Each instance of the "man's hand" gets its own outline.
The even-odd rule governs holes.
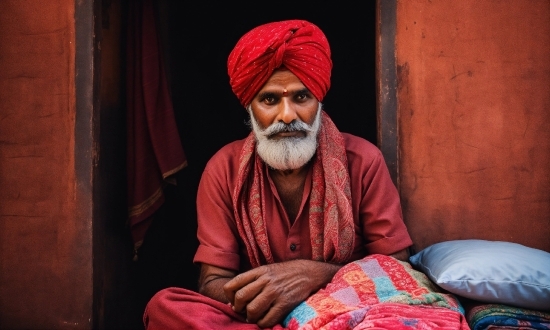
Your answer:
[[[319,289],[327,284],[341,266],[321,262],[306,260],[294,260],[286,262],[261,266],[244,273],[238,275],[226,283],[223,287],[225,293],[235,312],[245,314],[248,322],[255,323],[262,328],[271,327],[281,322],[286,315],[295,307]]]

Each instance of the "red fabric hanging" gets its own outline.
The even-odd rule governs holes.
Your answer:
[[[126,75],[127,89],[127,173],[128,221],[136,253],[152,220],[151,216],[157,211],[164,201],[163,187],[167,184],[176,184],[174,174],[187,166],[186,156],[183,150],[175,119],[172,103],[162,60],[155,19],[153,0],[143,0],[141,1],[130,1],[127,42],[127,71]]]

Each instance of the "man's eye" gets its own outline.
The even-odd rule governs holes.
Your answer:
[[[269,104],[274,104],[276,102],[276,98],[271,96],[268,96],[263,99],[263,101],[264,103]]]
[[[308,94],[306,93],[301,93],[296,95],[296,99],[300,101],[304,101],[308,99]]]

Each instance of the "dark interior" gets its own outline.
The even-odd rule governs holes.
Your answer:
[[[129,300],[134,327],[141,328],[141,315],[146,303],[154,293],[165,287],[174,286],[196,289],[198,268],[191,262],[198,243],[195,236],[196,226],[195,195],[201,173],[208,159],[221,147],[232,140],[244,138],[250,132],[245,123],[247,115],[230,88],[226,68],[227,57],[240,36],[259,24],[286,19],[305,19],[318,25],[325,33],[331,46],[333,63],[332,86],[324,100],[325,110],[341,130],[361,136],[376,144],[375,29],[375,1],[346,4],[335,2],[329,7],[319,5],[318,1],[304,1],[284,3],[256,2],[251,5],[244,5],[233,2],[214,3],[207,1],[190,3],[178,0],[158,0],[159,28],[162,35],[176,119],[181,139],[188,161],[188,166],[177,175],[178,185],[167,187],[165,205],[158,211],[139,252],[139,260],[133,264],[131,284],[134,296]]]

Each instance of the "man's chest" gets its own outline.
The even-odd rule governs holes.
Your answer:
[[[296,218],[299,211],[302,200],[304,187],[303,184],[298,186],[292,187],[285,187],[277,190],[282,203],[289,218],[291,222],[294,222]]]

